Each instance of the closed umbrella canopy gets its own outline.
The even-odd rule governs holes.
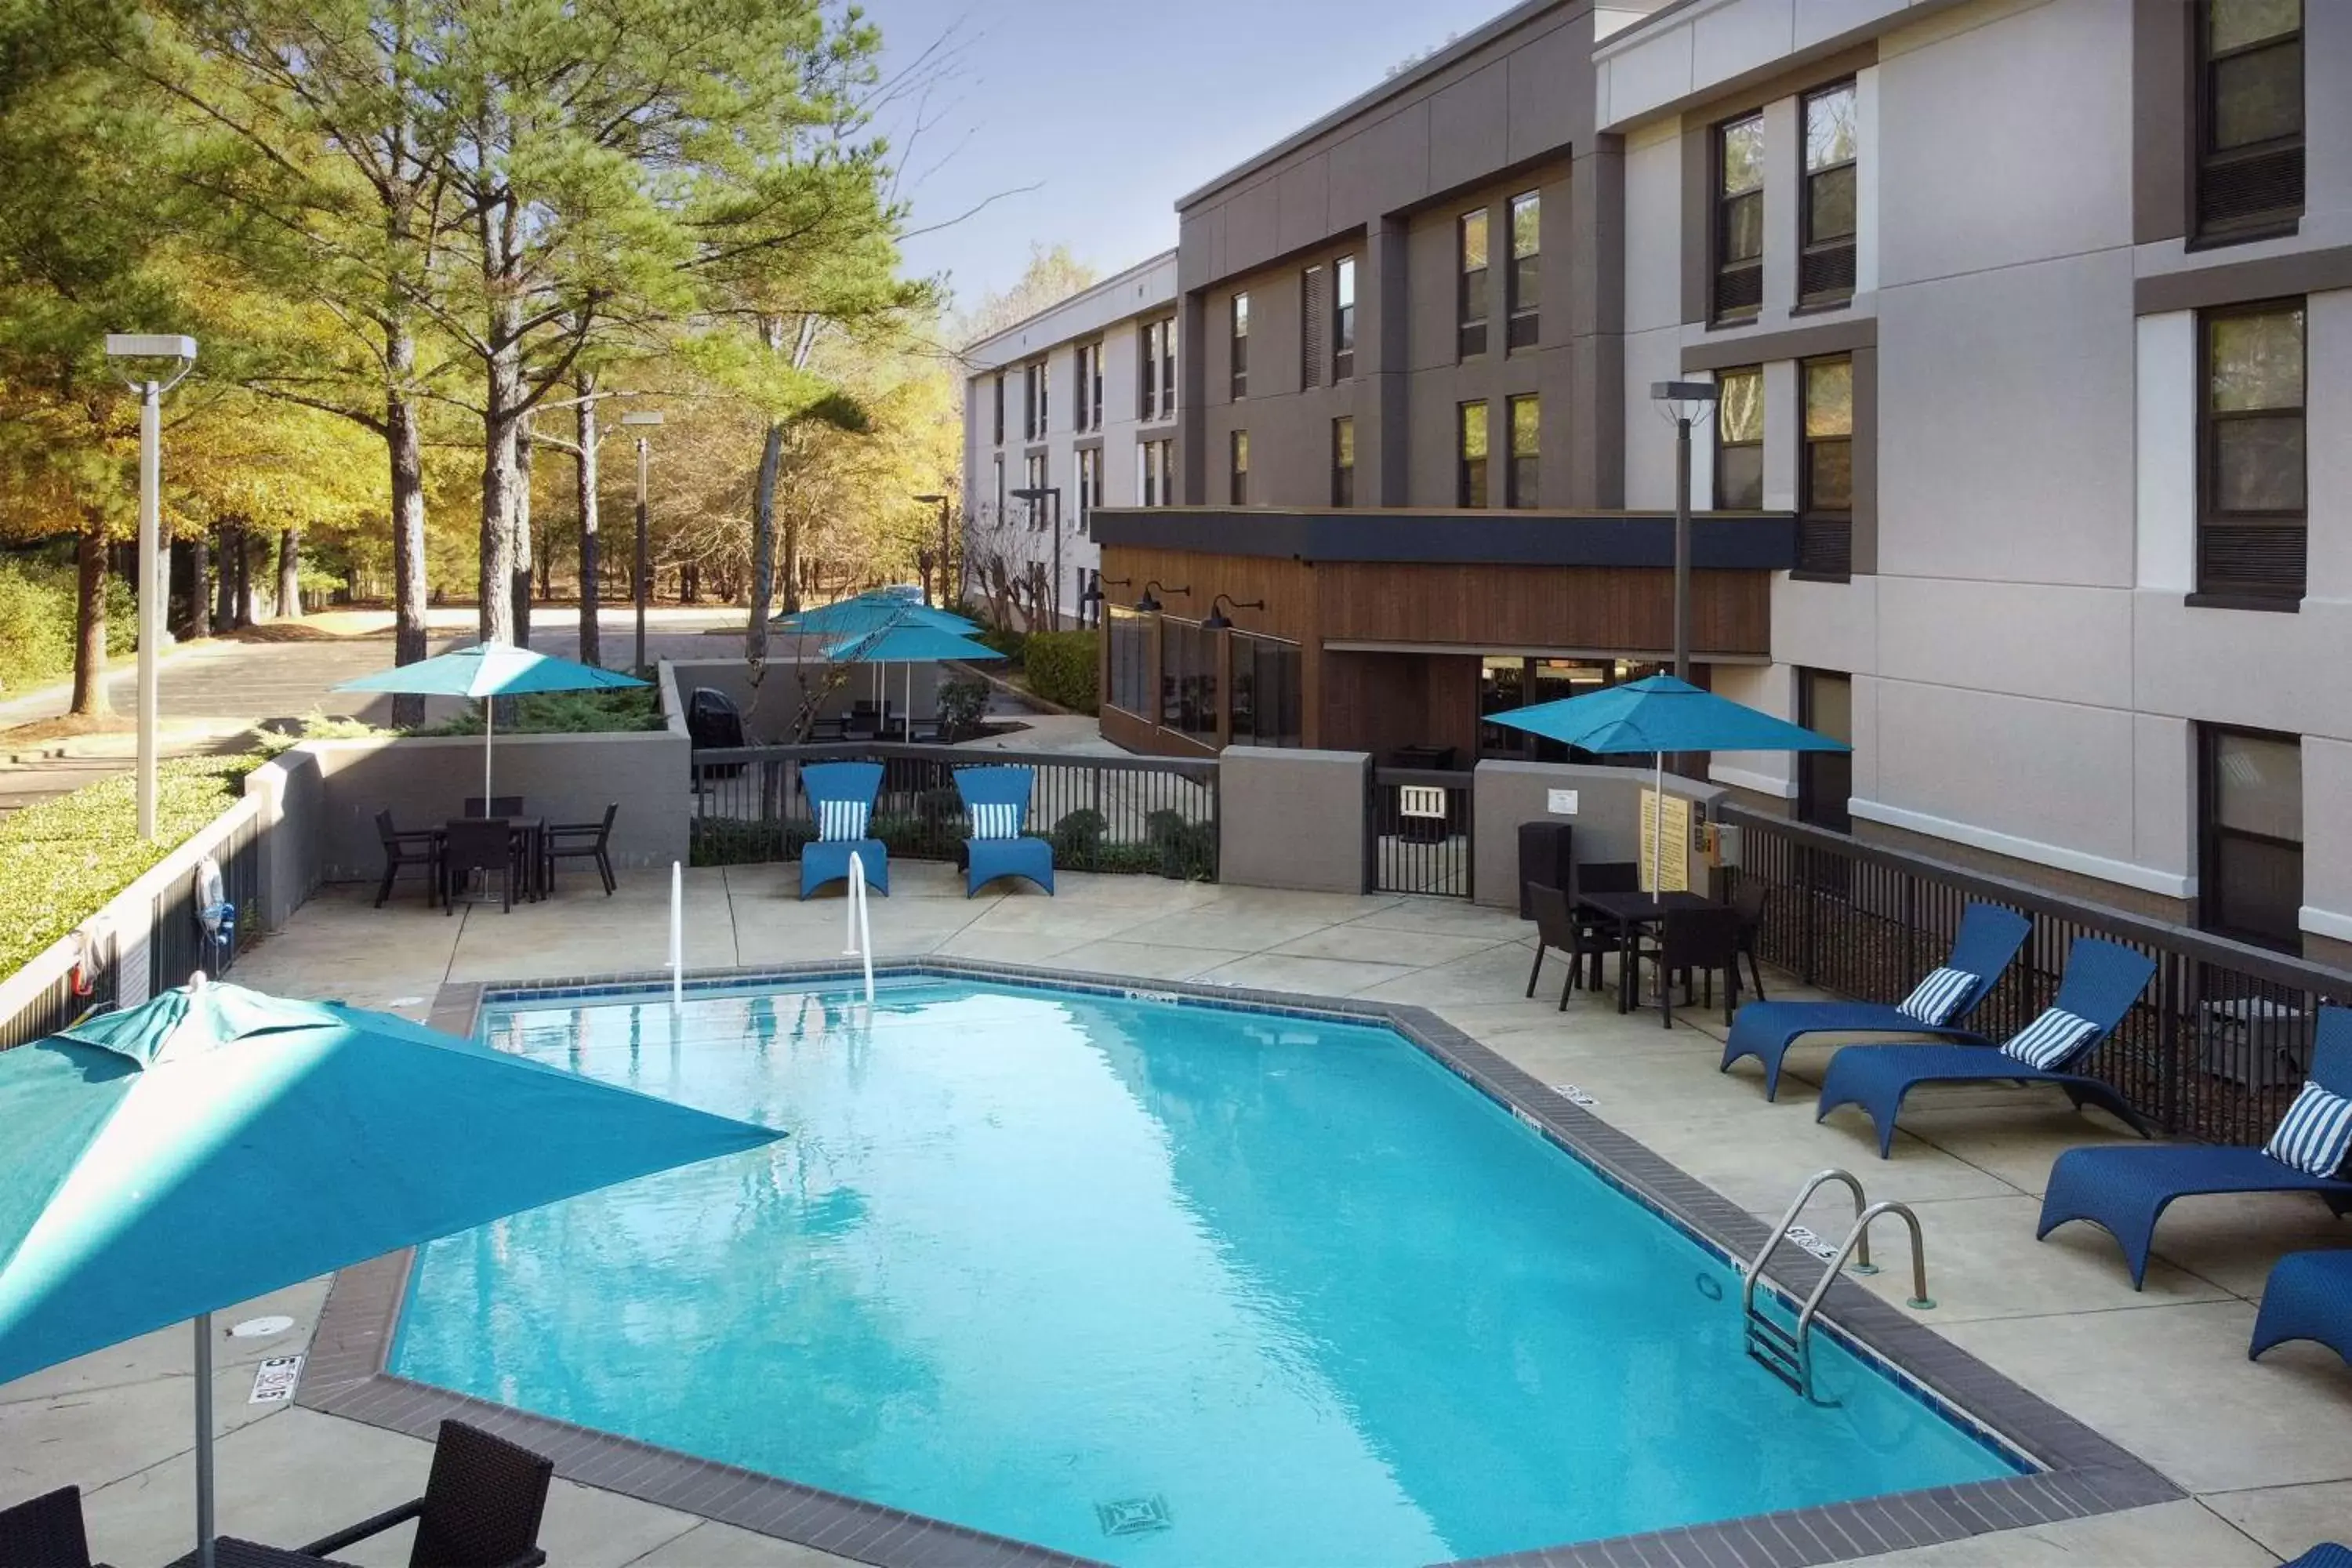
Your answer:
[[[551,1068],[383,1014],[203,983],[0,1054],[0,1125],[9,1129],[0,1182],[0,1382],[182,1320],[198,1319],[199,1526],[209,1526],[209,1311],[344,1267],[611,1184],[773,1142],[782,1134]]]
[[[483,802],[486,814],[491,798],[493,728],[490,699],[540,693],[646,687],[648,683],[635,677],[507,645],[484,643],[458,648],[439,656],[341,683],[334,690],[465,697],[484,701]]]

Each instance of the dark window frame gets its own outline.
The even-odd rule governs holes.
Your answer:
[[[2193,74],[2190,169],[2191,248],[2243,243],[2296,233],[2307,201],[2308,60],[2305,51],[2310,0],[2303,0],[2297,28],[2216,54],[2211,49],[2212,0],[2199,0],[2188,8]],[[2219,123],[2219,80],[2229,62],[2286,47],[2297,51],[2296,75],[2304,91],[2304,114],[2297,132],[2225,150],[2213,145]],[[2249,172],[2294,187],[2294,199],[2209,216],[2209,206],[2219,205],[2223,182]]]
[[[2191,599],[2226,607],[2287,608],[2297,607],[2308,590],[2310,427],[2310,313],[2307,297],[2288,297],[2210,308],[2197,312],[2197,486],[2195,590]],[[2299,508],[2223,512],[2219,504],[2221,426],[2232,422],[2282,417],[2284,409],[2219,411],[2212,407],[2212,324],[2222,321],[2296,311],[2302,316],[2301,417],[2304,423],[2304,506]],[[2206,564],[2209,535],[2289,527],[2302,532],[2302,569],[2292,584],[2211,573]]]
[[[1001,371],[992,376],[993,396],[993,446],[1002,447],[1004,443],[1005,375]]]
[[[1708,315],[1711,325],[1741,324],[1755,320],[1760,313],[1763,287],[1763,207],[1767,186],[1761,180],[1753,189],[1735,194],[1726,193],[1727,162],[1725,152],[1731,132],[1753,123],[1761,130],[1764,116],[1760,108],[1718,121],[1709,131],[1709,153]],[[1759,210],[1755,227],[1760,239],[1755,256],[1727,260],[1734,208],[1750,202]]]
[[[1356,292],[1357,258],[1352,254],[1336,258],[1333,269],[1333,289],[1332,374],[1334,382],[1350,379],[1355,374]]]
[[[2300,925],[2290,934],[2229,924],[2222,912],[2224,839],[2275,849],[2291,849],[2298,856],[2299,872],[2307,868],[2308,823],[2303,837],[2292,840],[2252,829],[2227,826],[2220,818],[2220,740],[2231,737],[2293,745],[2298,752],[2298,781],[2301,784],[2303,736],[2241,726],[2197,723],[2197,798],[2195,808],[2199,882],[2196,916],[2200,929],[2242,942],[2291,952],[2301,951]]]
[[[1331,503],[1335,508],[1349,509],[1354,506],[1354,479],[1355,460],[1353,416],[1339,416],[1331,420],[1330,462],[1331,466]]]
[[[1504,400],[1504,420],[1507,444],[1505,477],[1505,507],[1509,510],[1532,510],[1540,505],[1541,421],[1541,395],[1532,393],[1508,395]],[[1523,454],[1518,447],[1519,411],[1523,405],[1534,409],[1535,447]]]
[[[1858,80],[1850,77],[1810,89],[1799,100],[1800,161],[1802,193],[1799,205],[1798,307],[1810,310],[1834,309],[1851,302],[1855,288],[1855,259],[1859,231],[1859,128],[1855,133],[1855,156],[1815,168],[1810,165],[1811,116],[1814,101],[1840,92],[1854,93],[1858,115]],[[1854,228],[1843,235],[1821,238],[1813,233],[1815,187],[1825,178],[1851,172],[1855,187]]]
[[[1484,510],[1491,504],[1492,413],[1488,399],[1466,399],[1456,405],[1456,507],[1465,510]],[[1470,450],[1474,409],[1478,431],[1483,437],[1481,452],[1474,457]]]
[[[1229,472],[1229,504],[1236,507],[1246,506],[1248,501],[1249,456],[1249,433],[1244,427],[1229,431],[1228,443]]]
[[[1483,206],[1457,215],[1454,230],[1456,279],[1457,358],[1465,360],[1486,354],[1488,344],[1488,321],[1491,310],[1492,236],[1491,214]],[[1469,237],[1473,224],[1479,227],[1485,261],[1475,268],[1469,265],[1470,252]]]
[[[1851,578],[1853,533],[1852,458],[1854,435],[1853,355],[1842,353],[1814,356],[1798,362],[1799,555],[1798,576],[1843,582]],[[1848,366],[1848,431],[1843,436],[1815,437],[1811,431],[1809,387],[1811,368],[1842,362]],[[1841,440],[1846,445],[1848,458],[1848,503],[1843,508],[1819,506],[1814,494],[1813,447]]]
[[[1507,275],[1507,305],[1506,352],[1538,347],[1540,331],[1541,274],[1541,193],[1539,189],[1523,192],[1509,198],[1506,205],[1507,234],[1510,245],[1509,267]],[[1532,205],[1536,213],[1534,247],[1523,255],[1518,248],[1520,227],[1518,220],[1522,205]]]
[[[1230,377],[1230,396],[1237,402],[1247,396],[1251,305],[1249,290],[1236,290],[1229,301],[1229,336],[1231,358]]]
[[[1712,510],[1761,510],[1762,500],[1762,475],[1765,437],[1761,428],[1754,441],[1729,441],[1725,437],[1722,420],[1724,400],[1718,395],[1716,405],[1711,493]],[[1756,452],[1758,475],[1753,506],[1735,506],[1727,500],[1726,454],[1733,450]],[[1725,367],[1715,374],[1718,390],[1726,378],[1753,376],[1757,379],[1759,411],[1761,415],[1763,367],[1759,364]]]
[[[1793,810],[1799,821],[1841,833],[1852,832],[1852,755],[1851,752],[1804,752],[1797,754],[1798,793]],[[1823,679],[1844,681],[1847,691],[1847,724],[1852,728],[1854,675],[1847,671],[1800,667],[1798,670],[1798,724],[1811,729],[1823,722],[1817,710],[1820,698],[1815,684]],[[1833,805],[1829,800],[1841,767],[1843,772],[1845,795]]]

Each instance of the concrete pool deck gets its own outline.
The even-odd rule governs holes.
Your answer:
[[[2085,1226],[2032,1239],[2042,1181],[2060,1149],[2126,1134],[2031,1090],[1976,1088],[1915,1098],[1891,1162],[1874,1160],[1858,1115],[1814,1125],[1811,1093],[1825,1048],[1795,1052],[1780,1102],[1764,1103],[1753,1070],[1717,1074],[1721,1014],[1685,1010],[1673,1031],[1580,994],[1555,1013],[1559,967],[1548,962],[1538,1000],[1524,1000],[1531,929],[1504,913],[1443,900],[1304,894],[1066,874],[1059,900],[1024,891],[965,900],[951,868],[908,862],[893,868],[894,897],[873,904],[877,947],[889,955],[937,952],[1074,970],[1385,1000],[1426,1007],[1547,1084],[1577,1084],[1593,1113],[1768,1223],[1807,1173],[1831,1163],[1853,1168],[1877,1197],[1910,1202],[1926,1226],[1934,1309],[1916,1320],[2132,1452],[2191,1495],[2181,1500],[1875,1557],[1884,1563],[2260,1564],[2293,1556],[2318,1539],[2352,1533],[2352,1372],[2319,1346],[2289,1344],[2253,1364],[2244,1352],[2266,1266],[2281,1252],[2345,1241],[2323,1208],[2282,1199],[2207,1200],[2168,1216],[2145,1292],[2132,1292],[2113,1241]],[[667,887],[638,873],[608,900],[574,877],[558,900],[504,916],[480,906],[446,918],[415,897],[373,910],[371,888],[330,887],[237,965],[238,981],[294,994],[332,995],[421,1017],[443,984],[642,970],[665,943]],[[188,1332],[179,1327],[0,1387],[0,1501],[80,1484],[98,1554],[127,1568],[185,1551],[192,1521]],[[296,1320],[281,1338],[224,1342],[216,1369],[222,1530],[268,1542],[298,1542],[421,1490],[428,1445],[310,1410],[246,1403],[257,1360],[302,1349],[325,1297],[319,1281],[219,1316],[222,1325],[275,1310]],[[823,1553],[559,1480],[542,1538],[553,1562],[587,1568],[805,1565],[835,1562]],[[712,968],[823,960],[841,948],[841,902],[793,900],[791,867],[696,870],[687,875],[688,966]],[[365,1564],[405,1561],[405,1531],[344,1556]],[[1903,1269],[1864,1282],[1900,1310]]]

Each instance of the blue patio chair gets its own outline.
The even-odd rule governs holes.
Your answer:
[[[2309,1173],[2275,1157],[2265,1149],[2238,1146],[2177,1145],[2152,1149],[2094,1148],[2068,1150],[2060,1155],[2050,1174],[2036,1236],[2044,1237],[2069,1220],[2087,1220],[2108,1231],[2121,1245],[2136,1289],[2143,1283],[2156,1226],[2168,1206],[2180,1197],[2252,1193],[2312,1193],[2324,1200],[2339,1218],[2352,1213],[2352,1181]],[[2318,1013],[2309,1080],[2336,1094],[2352,1097],[2352,1009],[2324,1005]]]
[[[964,844],[968,899],[992,879],[1010,876],[1026,878],[1050,895],[1055,893],[1053,844],[1046,838],[1024,836],[1025,819],[1034,783],[1034,769],[1018,765],[961,768],[953,775],[972,832]]]
[[[2319,1542],[2297,1558],[2282,1565],[2282,1568],[2352,1568],[2352,1549],[2336,1542]]]
[[[1885,1032],[1948,1037],[1979,1045],[1992,1044],[1985,1036],[1958,1026],[1987,997],[2030,933],[2030,921],[2021,914],[1992,905],[1971,903],[1965,909],[1949,957],[1901,1005],[1853,1002],[1752,1002],[1738,1009],[1718,1070],[1727,1070],[1742,1057],[1754,1056],[1764,1065],[1767,1100],[1775,1099],[1783,1058],[1801,1035],[1823,1032]],[[1965,984],[1938,978],[1949,972],[1969,977]]]
[[[2249,1349],[2249,1359],[2256,1359],[2277,1344],[2293,1340],[2309,1340],[2326,1346],[2352,1363],[2352,1249],[2297,1252],[2282,1258],[2270,1272]],[[2352,1555],[2346,1556],[2346,1568],[2352,1568]]]
[[[1831,1057],[1817,1105],[1817,1121],[1844,1104],[1860,1105],[1877,1129],[1881,1158],[1889,1153],[1901,1102],[1912,1087],[1929,1082],[2011,1080],[2051,1084],[2063,1089],[2078,1110],[2090,1103],[2101,1104],[2146,1137],[2149,1131],[2112,1085],[2066,1069],[2083,1060],[2120,1024],[2155,972],[2155,962],[2145,953],[2087,936],[2075,941],[2053,1005],[2003,1045],[1889,1044],[1846,1046]]]
[[[802,847],[800,899],[832,882],[847,880],[853,853],[860,858],[866,885],[887,896],[888,889],[887,854],[883,843],[870,835],[871,819],[883,776],[882,764],[869,762],[834,762],[805,764],[801,771],[802,783],[817,821],[818,837]]]

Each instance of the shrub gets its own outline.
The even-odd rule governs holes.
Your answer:
[[[502,700],[512,704],[512,721],[500,710],[498,733],[588,733],[656,730],[664,725],[653,688],[631,688],[592,691],[539,693]],[[435,736],[479,735],[483,729],[483,717],[478,704],[455,719],[416,732]]]
[[[1172,879],[1213,879],[1214,872],[1217,846],[1214,824],[1191,822],[1174,809],[1164,808],[1150,813],[1146,818],[1146,835],[1151,846],[1158,851],[1160,874]]]
[[[74,655],[73,596],[71,576],[26,561],[0,561],[0,689],[43,684],[70,670]]]
[[[977,679],[942,680],[938,689],[936,700],[943,740],[950,742],[967,737],[976,731],[988,704],[989,689],[985,682]]]
[[[1028,688],[1045,701],[1089,715],[1097,711],[1098,641],[1093,631],[1063,631],[1034,634],[1026,640],[1025,670]]]
[[[265,758],[274,758],[307,741],[343,740],[397,737],[399,731],[379,729],[360,720],[339,716],[330,716],[316,709],[286,730],[260,724],[247,732],[257,753]]]
[[[1018,630],[990,626],[971,636],[972,639],[1005,656],[1007,659],[1016,664],[1023,662],[1029,635]]]
[[[1108,821],[1102,812],[1091,807],[1082,807],[1066,814],[1055,826],[1052,836],[1055,847],[1058,863],[1082,865],[1094,858],[1108,827]]]

